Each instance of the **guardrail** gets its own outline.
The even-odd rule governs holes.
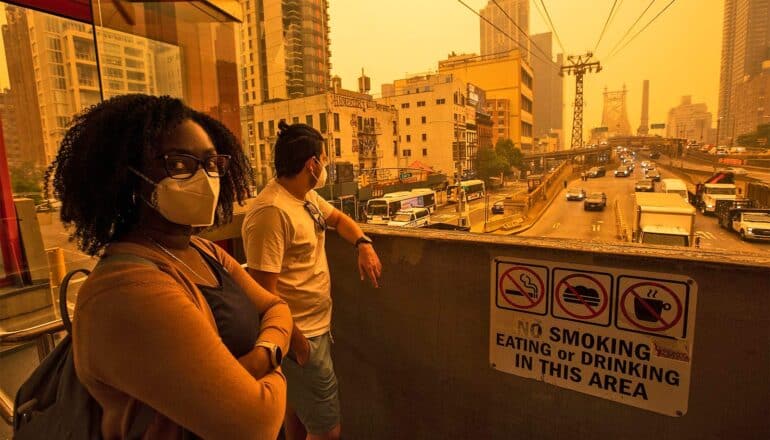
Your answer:
[[[629,231],[623,215],[619,205],[619,201],[616,199],[613,204],[616,221],[616,228],[617,238],[623,241],[629,241],[630,239]]]

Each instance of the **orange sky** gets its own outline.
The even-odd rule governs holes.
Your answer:
[[[628,91],[627,103],[629,120],[634,132],[640,123],[642,80],[650,79],[650,122],[666,122],[668,109],[678,104],[682,95],[693,95],[693,102],[705,102],[713,115],[717,112],[723,2],[719,0],[676,0],[659,18],[617,55],[607,60],[607,55],[648,4],[647,0],[617,1],[621,5],[604,36],[595,56],[602,63],[604,70],[598,74],[587,74],[585,82],[585,118],[584,133],[601,124],[603,89],[618,90],[626,84]],[[354,89],[362,67],[372,79],[372,93],[379,94],[380,84],[412,74],[436,70],[438,60],[446,58],[448,53],[479,53],[479,18],[455,0],[390,0],[386,1],[332,0],[330,6],[332,73],[342,76],[344,88]],[[593,50],[614,0],[544,0],[554,24],[568,54],[578,54]],[[572,104],[574,100],[574,77],[565,77],[565,134],[568,143],[572,122]],[[534,5],[534,0],[530,2],[530,31],[534,33],[549,31]],[[635,29],[640,29],[671,1],[657,0]],[[486,5],[488,0],[464,0],[477,11]],[[560,52],[558,45],[554,42],[554,52]]]

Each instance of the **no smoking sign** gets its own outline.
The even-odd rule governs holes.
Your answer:
[[[570,269],[555,268],[553,272],[554,286],[552,291],[553,301],[552,315],[556,318],[602,326],[609,326],[611,322],[611,306],[613,277],[609,273],[581,271]]]
[[[497,266],[497,283],[496,304],[498,308],[539,315],[545,315],[547,311],[547,300],[548,272],[547,268],[541,266],[504,262],[499,262]]]

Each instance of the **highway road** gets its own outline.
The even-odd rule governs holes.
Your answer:
[[[617,242],[613,203],[617,200],[627,223],[630,227],[632,223],[634,200],[634,183],[644,177],[638,160],[633,175],[626,178],[615,178],[610,169],[605,177],[590,179],[586,182],[576,180],[569,182],[569,186],[583,187],[588,193],[592,191],[604,191],[608,196],[607,206],[604,211],[583,211],[583,202],[567,201],[563,190],[532,228],[520,234],[521,236],[575,239],[603,242]],[[696,235],[701,237],[701,249],[723,249],[759,253],[763,253],[770,249],[770,243],[744,242],[734,233],[719,227],[716,218],[697,213],[695,224]],[[659,169],[663,178],[676,177],[663,169]],[[658,190],[659,183],[655,184]]]

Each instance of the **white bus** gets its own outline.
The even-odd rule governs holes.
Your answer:
[[[460,182],[459,186],[455,184],[447,186],[447,201],[450,202],[457,203],[459,196],[459,188],[462,187],[465,191],[467,201],[470,201],[484,197],[485,193],[485,185],[483,180],[468,180]]]
[[[371,199],[367,201],[366,210],[367,223],[376,224],[387,224],[390,220],[398,211],[413,208],[426,208],[430,212],[435,211],[436,202],[435,191],[425,188],[420,188],[409,191],[402,191],[384,194],[382,198]]]

